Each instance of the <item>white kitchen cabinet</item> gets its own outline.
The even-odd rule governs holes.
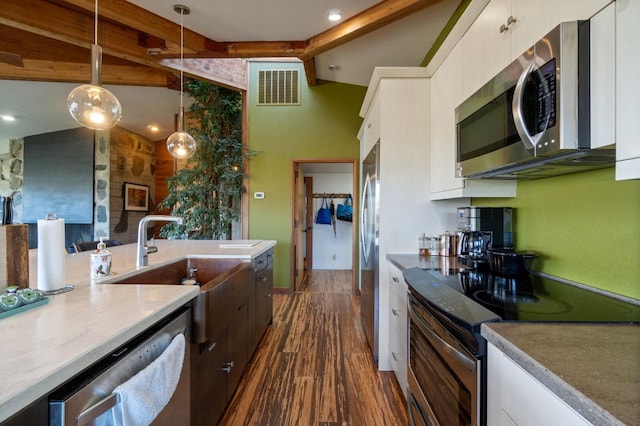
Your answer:
[[[561,425],[566,426],[591,424],[563,401],[494,345],[488,342],[487,365],[487,424],[494,426],[517,426]]]
[[[463,90],[465,98],[472,94],[557,25],[562,22],[583,19],[589,19],[613,0],[492,0],[479,15],[463,37],[464,55],[463,68],[465,72]]]
[[[431,104],[431,122],[430,171],[431,177],[430,198],[434,200],[462,198],[467,197],[513,197],[516,193],[516,181],[478,180],[469,180],[457,177],[455,108],[464,100],[463,89],[463,46],[459,43],[450,53],[432,77],[431,85],[432,89]]]
[[[390,261],[388,263],[390,282],[390,308],[389,323],[390,343],[389,360],[398,382],[406,398],[408,385],[407,379],[408,363],[408,328],[407,305],[407,296],[408,288],[401,271],[394,265]]]
[[[379,273],[378,340],[376,347],[378,354],[378,369],[385,371],[392,370],[389,351],[390,345],[389,318],[391,314],[389,277],[386,257],[388,253],[417,253],[419,234],[435,235],[456,227],[455,214],[458,201],[433,203],[429,201],[430,174],[429,165],[430,82],[425,67],[379,67],[374,70],[360,113],[364,120],[359,132],[361,159],[365,158],[376,141],[380,141],[378,152],[380,164],[378,172],[380,181],[377,196],[379,223],[378,248],[379,252]],[[367,133],[368,123],[374,123],[377,114],[377,137],[368,138]]]
[[[615,86],[616,100],[616,180],[640,179],[640,139],[638,135],[638,119],[640,115],[640,107],[638,101],[640,97],[640,83],[637,70],[640,65],[640,0],[617,0],[615,4],[616,8],[616,74]]]

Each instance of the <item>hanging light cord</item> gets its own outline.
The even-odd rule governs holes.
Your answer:
[[[180,23],[181,27],[180,56],[180,106],[181,112],[183,107],[183,45],[184,41],[183,30],[183,23],[184,9],[181,9],[180,16],[181,16]]]
[[[98,37],[98,0],[95,0],[94,22],[94,44],[97,45],[98,43],[97,39]]]

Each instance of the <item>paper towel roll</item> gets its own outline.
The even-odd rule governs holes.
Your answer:
[[[43,219],[37,221],[38,241],[38,261],[37,288],[44,291],[55,290],[64,287],[65,283],[65,230],[64,219],[56,218],[58,219]]]

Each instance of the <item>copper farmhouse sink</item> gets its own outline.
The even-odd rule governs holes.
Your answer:
[[[254,277],[254,269],[251,263],[242,259],[196,258],[186,258],[167,264],[146,268],[132,275],[123,278],[104,282],[112,284],[157,285],[183,285],[183,280],[193,276],[198,283],[200,290],[197,297],[192,301],[192,343],[202,343],[212,340],[221,333],[226,325],[214,319],[221,317],[231,317],[234,311],[246,303],[252,303],[251,293]]]

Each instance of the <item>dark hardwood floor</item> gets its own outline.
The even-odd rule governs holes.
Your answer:
[[[408,423],[406,403],[393,372],[380,372],[375,368],[359,317],[359,299],[351,294],[351,271],[322,270],[314,272],[301,291],[291,294],[274,294],[273,324],[268,330],[245,373],[234,397],[219,425],[404,425]]]

